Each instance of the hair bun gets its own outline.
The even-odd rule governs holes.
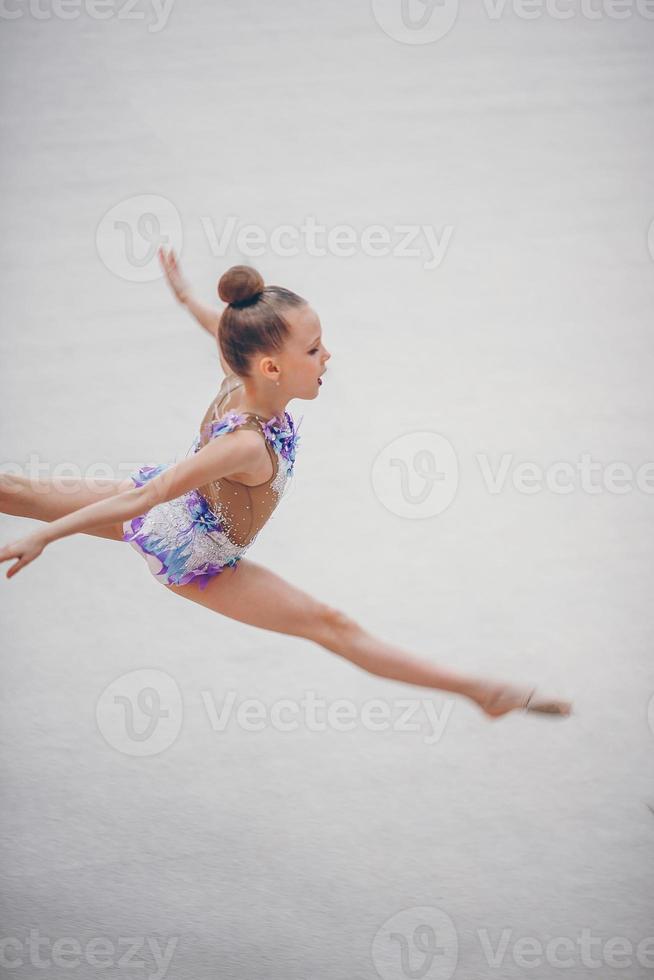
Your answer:
[[[264,280],[255,268],[243,265],[236,265],[228,269],[221,277],[218,284],[218,294],[221,300],[230,305],[242,304],[252,300],[262,292],[265,286]]]

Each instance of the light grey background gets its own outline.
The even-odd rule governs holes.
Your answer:
[[[174,303],[161,279],[141,283],[109,269],[95,233],[108,210],[137,195],[163,195],[180,214],[182,263],[201,298],[212,299],[217,278],[241,253],[212,254],[205,227],[301,225],[309,214],[327,227],[423,224],[453,231],[441,265],[425,269],[425,256],[276,255],[270,248],[253,261],[266,277],[306,295],[320,316],[332,360],[318,398],[288,406],[302,422],[294,484],[249,556],[349,613],[376,633],[438,662],[541,687],[576,703],[570,720],[515,715],[491,724],[468,702],[456,701],[440,739],[428,745],[424,731],[311,729],[249,731],[232,719],[223,732],[212,729],[206,700],[258,698],[269,708],[281,698],[384,699],[397,720],[400,698],[428,699],[439,713],[453,708],[445,695],[372,677],[309,643],[247,627],[170,596],[129,546],[82,536],[64,539],[11,581],[2,578],[2,936],[21,944],[23,964],[7,976],[132,978],[156,975],[146,946],[141,970],[118,964],[126,936],[177,942],[168,978],[403,979],[400,932],[416,972],[426,961],[414,929],[442,910],[458,934],[457,978],[646,977],[654,972],[636,961],[619,970],[600,951],[613,936],[637,944],[650,935],[654,830],[652,771],[653,496],[634,486],[626,492],[549,491],[489,493],[477,460],[576,464],[582,455],[637,468],[652,459],[654,262],[647,241],[654,210],[652,81],[654,24],[634,8],[627,17],[522,18],[511,5],[495,19],[479,3],[464,2],[449,33],[429,44],[405,44],[383,32],[368,2],[175,2],[163,29],[142,0],[143,19],[120,17],[37,18],[23,2],[14,20],[3,18],[2,465],[109,463],[123,477],[131,467],[184,455],[221,375],[212,341]],[[183,723],[171,746],[140,759],[107,743],[95,709],[108,684],[141,667],[170,674],[183,702]],[[386,506],[372,476],[375,459],[391,442],[418,432],[440,433],[458,459],[458,489],[443,512],[414,521]],[[52,964],[52,943],[69,936],[83,946],[101,936],[119,948],[109,969]],[[565,935],[576,944],[572,967],[519,965],[513,944],[525,935],[542,944]],[[437,922],[438,953],[426,978],[451,977],[457,947]],[[47,971],[30,963],[29,932],[49,939]],[[34,522],[2,516],[2,542],[22,536]],[[483,935],[495,947],[506,930],[504,960],[494,967],[484,956]],[[580,955],[583,930],[598,938],[593,969]]]

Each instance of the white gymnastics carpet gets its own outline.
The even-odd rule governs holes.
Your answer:
[[[76,534],[57,542],[13,579],[0,575],[2,784],[0,973],[9,977],[96,980],[544,980],[653,977],[654,757],[654,444],[654,165],[654,7],[641,0],[374,1],[124,0],[6,0],[2,13],[1,470],[122,478],[139,465],[184,457],[222,376],[213,340],[174,301],[156,265],[157,242],[174,246],[199,298],[212,303],[221,272],[240,261],[307,298],[319,315],[331,360],[318,397],[288,404],[301,434],[291,488],[248,556],[410,652],[467,672],[532,686],[575,703],[570,719],[515,713],[493,723],[468,701],[372,675],[306,640],[247,626],[170,595],[126,544]],[[0,540],[4,546],[39,526],[37,521],[2,514]]]

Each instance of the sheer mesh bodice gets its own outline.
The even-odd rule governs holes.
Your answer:
[[[243,385],[233,373],[224,379],[217,397],[205,414],[194,447],[196,452],[213,438],[239,428],[256,430],[262,435],[272,467],[271,476],[265,481],[252,486],[228,477],[221,478],[199,487],[198,491],[221,520],[226,534],[239,548],[249,545],[267,522],[281,498],[287,479],[291,474],[294,454],[295,438],[292,419],[287,412],[283,421],[280,416],[267,420],[255,413],[226,410],[231,393]]]
[[[154,576],[165,584],[179,586],[193,582],[203,589],[226,568],[235,566],[274,511],[293,472],[296,448],[299,438],[293,419],[288,412],[267,420],[256,414],[227,408],[229,394],[242,385],[236,375],[228,375],[203,420],[200,434],[195,439],[189,452],[196,452],[211,439],[244,427],[256,429],[263,437],[272,471],[267,480],[252,486],[224,476],[178,497],[155,505],[144,514],[123,522],[123,538],[144,555]],[[142,486],[173,465],[172,461],[141,467],[129,476],[136,486]]]

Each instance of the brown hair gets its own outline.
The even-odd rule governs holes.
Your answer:
[[[223,310],[218,329],[218,341],[222,355],[229,366],[239,377],[249,377],[249,360],[256,352],[267,353],[281,349],[290,332],[289,327],[282,314],[285,309],[303,306],[307,301],[295,293],[280,286],[265,286],[263,278],[256,269],[243,265],[236,265],[227,270],[219,279],[218,292],[220,299],[229,305]]]

